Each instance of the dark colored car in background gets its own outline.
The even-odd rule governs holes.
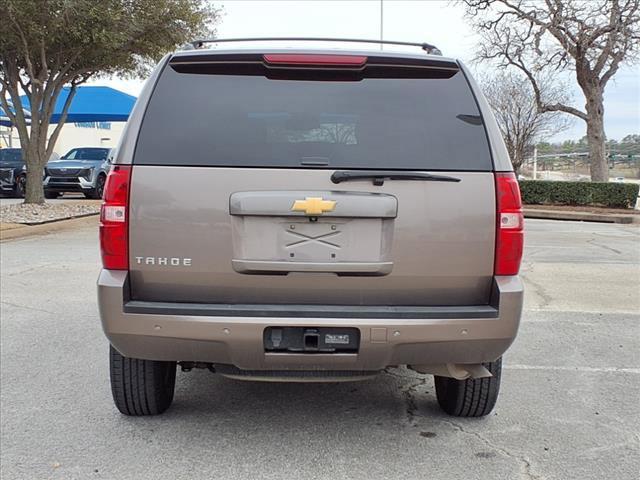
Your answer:
[[[112,149],[99,147],[84,147],[72,149],[58,160],[48,162],[45,168],[44,177],[44,185],[45,193],[48,198],[53,198],[65,192],[81,192],[88,198],[98,199],[102,198],[106,177],[110,169]]]
[[[25,182],[26,174],[24,162],[20,148],[2,148],[0,151],[0,192],[20,196],[24,196]]]

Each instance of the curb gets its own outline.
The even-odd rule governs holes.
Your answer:
[[[62,222],[75,219],[97,215],[101,214],[98,211],[93,213],[88,213],[76,215],[70,217],[55,219],[48,220],[35,222],[26,222],[19,225],[32,226],[44,225],[54,223]]]
[[[640,215],[630,214],[623,214],[619,215],[611,214],[604,214],[584,212],[576,212],[553,210],[527,209],[525,206],[524,211],[525,218],[576,221],[627,224],[640,223]]]
[[[15,227],[0,230],[0,242],[38,235],[44,235],[64,230],[76,228],[84,226],[95,226],[97,229],[99,214],[86,214],[71,218],[52,221],[31,225],[22,225]]]

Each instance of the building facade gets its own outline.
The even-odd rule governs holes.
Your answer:
[[[82,122],[80,123],[66,123],[62,128],[54,149],[54,157],[59,157],[63,155],[71,149],[77,147],[116,147],[122,134],[126,122]],[[5,147],[20,147],[20,142],[17,130],[3,127],[0,133],[0,146]],[[49,136],[53,133],[56,125],[51,125],[48,132]]]

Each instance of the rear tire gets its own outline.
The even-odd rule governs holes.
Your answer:
[[[434,376],[437,401],[441,408],[449,415],[460,417],[478,417],[485,416],[491,412],[495,405],[498,397],[501,377],[501,369],[502,357],[495,361],[483,364],[493,375],[493,377],[477,379],[457,380],[453,378]]]
[[[124,357],[110,345],[110,370],[111,386],[114,403],[121,413],[132,416],[156,415],[162,413],[169,408],[173,400],[176,374],[176,362],[156,361]]]

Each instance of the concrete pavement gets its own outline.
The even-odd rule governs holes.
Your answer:
[[[527,251],[522,271],[527,287],[524,316],[519,337],[506,356],[501,395],[495,413],[484,419],[462,420],[445,416],[437,409],[432,380],[401,368],[366,382],[339,384],[265,384],[234,381],[202,371],[178,374],[175,404],[165,415],[153,418],[126,418],[112,406],[108,381],[107,344],[99,327],[94,286],[99,264],[95,226],[0,244],[1,268],[0,375],[1,479],[263,479],[289,478],[304,479],[507,479],[637,479],[640,468],[639,414],[640,394],[640,231],[637,226],[527,220]]]

